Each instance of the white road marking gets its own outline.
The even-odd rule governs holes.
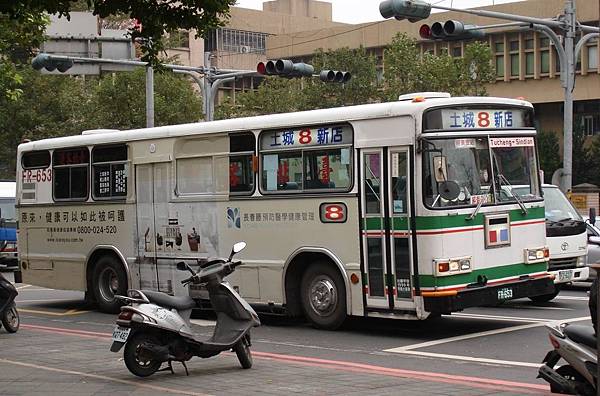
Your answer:
[[[539,368],[543,363],[535,363],[515,361],[511,361],[495,359],[481,358],[467,356],[444,354],[416,351],[405,351],[401,353],[407,355],[412,355],[436,358],[440,358],[454,360],[459,360],[486,364],[508,366],[530,367],[535,368]]]
[[[518,322],[535,323],[542,322],[546,323],[553,320],[547,319],[520,317],[510,316],[490,315],[486,314],[464,313],[454,313],[448,316],[450,317],[465,318],[471,318],[488,320],[501,321]]]
[[[212,320],[194,319],[193,319],[189,321],[193,324],[204,327],[216,326],[216,321]]]
[[[551,307],[528,305],[515,304],[511,304],[506,306],[506,308],[516,309],[529,310],[557,310],[570,311],[574,310],[573,308],[559,307]]]
[[[532,323],[525,325],[514,326],[505,328],[485,331],[446,338],[400,347],[388,349],[384,350],[387,352],[400,352],[421,348],[430,347],[436,345],[469,339],[482,337],[486,336],[523,330],[525,329],[544,326],[548,324],[556,324],[590,320],[590,316],[584,316],[586,317],[581,317],[556,321],[550,320],[543,322]]]
[[[571,296],[562,296],[558,295],[560,296],[555,297],[555,300],[566,300],[583,301],[589,301],[589,297]]]

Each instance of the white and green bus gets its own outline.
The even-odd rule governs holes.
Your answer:
[[[420,319],[511,299],[547,294],[553,290],[553,276],[547,272],[548,256],[545,234],[544,203],[540,190],[532,106],[526,101],[485,97],[453,97],[443,93],[404,95],[394,102],[124,131],[84,131],[82,135],[29,142],[18,146],[18,204],[20,265],[24,282],[45,287],[86,291],[86,296],[97,301],[102,311],[114,312],[119,306],[114,297],[130,288],[153,289],[176,295],[189,292],[180,285],[176,263],[227,255],[234,241],[244,240],[249,244],[241,258],[246,264],[228,279],[252,305],[274,312],[306,316],[315,326],[329,329],[339,326],[348,315],[391,318]],[[512,193],[512,185],[520,187],[519,195]]]

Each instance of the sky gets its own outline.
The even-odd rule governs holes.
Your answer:
[[[379,5],[382,0],[319,0],[333,3],[333,20],[337,22],[354,23],[360,23],[380,20],[384,19],[379,15]],[[437,0],[429,2],[444,6],[450,6],[456,8],[466,8],[511,2],[517,0],[445,0],[441,1]],[[262,0],[237,0],[237,6],[247,8],[262,10]]]

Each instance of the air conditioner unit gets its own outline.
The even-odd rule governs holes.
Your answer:
[[[240,46],[240,52],[246,54],[251,52],[251,47],[249,46]]]

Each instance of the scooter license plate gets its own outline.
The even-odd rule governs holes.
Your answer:
[[[131,331],[131,328],[128,328],[117,325],[114,329],[112,337],[112,340],[116,342],[121,342],[125,343]]]

